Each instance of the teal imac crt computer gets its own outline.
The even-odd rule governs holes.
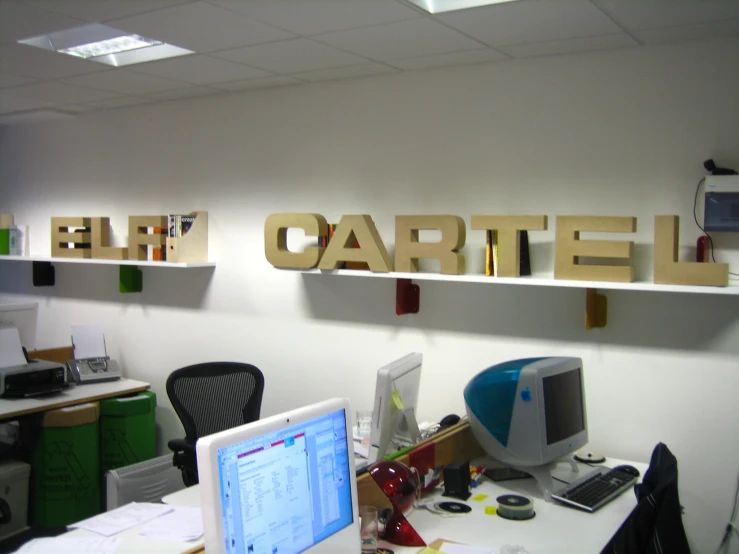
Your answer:
[[[560,462],[569,462],[576,472],[578,467],[570,455],[588,443],[587,421],[585,405],[582,360],[574,357],[546,357],[515,360],[493,366],[476,375],[464,389],[465,405],[473,434],[489,456],[511,467],[529,473],[536,479],[545,499],[550,501],[553,490],[552,469]]]

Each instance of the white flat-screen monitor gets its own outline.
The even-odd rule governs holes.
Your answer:
[[[400,448],[412,445],[421,438],[415,418],[417,411],[423,357],[422,353],[411,353],[381,368],[377,372],[376,387],[370,437],[371,444],[369,462],[372,463],[385,457]]]
[[[37,321],[38,303],[0,304],[0,328],[14,327],[18,329],[22,346],[30,351],[36,348],[36,337]]]
[[[204,523],[205,549],[210,554],[294,554],[305,552],[312,554],[347,554],[360,552],[359,520],[349,401],[345,399],[332,399],[198,439],[196,448]]]

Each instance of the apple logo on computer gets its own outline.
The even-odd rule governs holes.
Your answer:
[[[525,402],[531,402],[532,398],[531,393],[528,387],[525,388],[525,389],[521,391],[520,395],[522,400]]]

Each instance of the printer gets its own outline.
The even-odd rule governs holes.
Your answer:
[[[67,388],[66,369],[64,365],[54,362],[42,360],[33,360],[21,365],[0,368],[0,397],[25,397],[46,394],[60,391]]]

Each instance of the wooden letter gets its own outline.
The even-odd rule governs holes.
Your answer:
[[[159,233],[149,233],[149,228],[162,227],[167,227],[167,215],[156,215],[154,216],[129,216],[129,223],[128,248],[128,258],[131,260],[138,260],[143,261],[147,260],[147,252],[148,246],[162,246],[166,244],[166,235]]]
[[[609,232],[632,233],[636,231],[636,217],[580,216],[558,216],[556,220],[555,259],[554,279],[573,280],[586,280],[616,282],[631,282],[634,278],[633,266],[579,265],[579,257],[631,258],[633,254],[633,242],[617,241],[590,241],[579,240],[579,232]]]
[[[335,270],[344,262],[366,262],[372,272],[389,272],[393,270],[393,264],[372,219],[369,215],[343,215],[318,265],[319,269],[326,270]],[[358,248],[351,248],[355,238],[359,246]]]
[[[308,247],[302,252],[292,252],[287,249],[287,233],[289,228],[302,228],[306,236],[327,236],[327,221],[322,215],[306,213],[283,213],[270,215],[265,222],[264,233],[264,244],[266,259],[275,267],[289,269],[309,269],[315,267],[321,258],[324,248],[320,247]]]
[[[497,273],[498,277],[520,277],[520,230],[546,230],[548,225],[547,216],[543,215],[500,216],[486,215],[472,215],[472,228],[476,230],[489,230],[497,232],[497,246],[498,250]]]
[[[458,250],[464,246],[466,237],[465,224],[463,218],[453,215],[422,215],[420,216],[396,216],[395,233],[396,237],[395,250],[395,263],[396,271],[405,272],[418,272],[419,267],[418,260],[428,258],[440,260],[442,274],[457,275],[465,273],[465,257]],[[441,238],[440,242],[419,242],[419,230],[441,230]]]
[[[109,217],[95,217],[91,219],[91,244],[92,258],[101,259],[123,260],[128,259],[128,248],[110,247],[111,230],[110,221]]]
[[[654,282],[661,284],[695,285],[702,286],[728,286],[728,264],[688,262],[678,262],[679,236],[679,216],[655,216],[654,263]]]
[[[51,251],[52,257],[71,258],[91,258],[91,246],[90,248],[91,236],[90,229],[91,223],[90,218],[78,217],[51,217]],[[79,232],[74,232],[75,228]],[[68,246],[71,242],[72,246]]]

